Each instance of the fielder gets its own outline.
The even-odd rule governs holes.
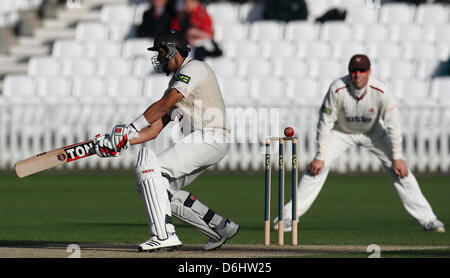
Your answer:
[[[334,81],[331,85],[324,99],[317,128],[317,154],[304,173],[298,186],[297,211],[300,218],[310,207],[322,188],[334,160],[345,152],[350,147],[359,145],[368,149],[379,158],[382,164],[408,213],[413,216],[426,231],[445,232],[444,224],[438,220],[421,191],[417,181],[412,172],[408,168],[402,157],[402,136],[399,119],[399,112],[393,96],[387,87],[381,82],[371,76],[370,60],[366,55],[357,54],[351,58],[348,66],[349,74]],[[291,213],[292,199],[284,208],[284,212],[287,217],[284,223],[286,232],[291,230]],[[279,225],[275,224],[274,229],[278,229]]]
[[[159,53],[151,59],[156,72],[164,72],[168,75],[173,73],[163,97],[151,105],[148,109],[129,125],[116,125],[111,133],[97,136],[96,151],[100,157],[117,156],[131,145],[144,143],[157,137],[161,130],[172,120],[180,119],[184,137],[172,146],[157,155],[151,149],[143,148],[139,153],[135,171],[137,188],[143,200],[150,231],[150,239],[138,246],[138,251],[156,251],[162,249],[174,249],[183,245],[176,234],[171,219],[172,214],[181,220],[191,225],[209,237],[208,242],[203,246],[204,250],[216,249],[238,233],[239,227],[236,223],[219,215],[202,203],[192,194],[182,189],[202,173],[210,166],[217,164],[228,151],[227,138],[230,132],[227,124],[225,107],[215,74],[207,64],[187,57],[190,47],[183,35],[178,31],[171,29],[156,36],[153,47],[147,49]]]

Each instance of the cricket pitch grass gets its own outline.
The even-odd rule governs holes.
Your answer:
[[[367,246],[374,244],[379,247],[380,257],[405,258],[450,258],[450,231],[442,234],[424,232],[415,220],[407,214],[387,176],[382,174],[360,175],[339,175],[331,173],[321,193],[311,208],[299,221],[299,246],[290,246],[291,234],[285,233],[285,246],[277,246],[277,232],[271,231],[271,246],[263,246],[264,190],[264,173],[207,173],[201,176],[185,189],[193,194],[217,213],[238,223],[241,227],[240,232],[220,249],[209,252],[202,251],[202,246],[207,240],[206,236],[174,218],[177,233],[184,245],[180,249],[170,252],[138,253],[136,245],[148,239],[148,228],[142,202],[136,188],[132,171],[110,171],[106,172],[82,171],[61,171],[55,170],[20,179],[11,172],[0,172],[0,258],[66,258],[78,251],[73,246],[79,247],[79,256],[83,258],[304,258],[366,258],[374,254]],[[450,226],[450,177],[445,175],[417,175],[422,191],[440,220]],[[274,179],[272,189],[272,218],[277,215],[277,184]],[[290,186],[286,186],[286,202],[290,195]]]

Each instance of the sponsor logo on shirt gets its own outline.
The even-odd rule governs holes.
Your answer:
[[[371,118],[370,117],[358,116],[348,116],[350,117],[345,117],[346,121],[349,122],[356,122],[367,123],[371,122]]]
[[[182,74],[178,74],[177,78],[176,76],[176,81],[180,81],[184,83],[188,84],[190,80],[190,77],[186,75]]]
[[[332,113],[331,109],[328,108],[324,106],[322,106],[321,111],[326,114],[329,115],[331,115],[331,111]]]

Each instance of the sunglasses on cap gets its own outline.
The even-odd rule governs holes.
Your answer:
[[[370,69],[351,69],[350,72],[353,73],[357,71],[362,72],[363,73],[368,71]]]

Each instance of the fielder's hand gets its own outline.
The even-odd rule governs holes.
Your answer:
[[[135,137],[137,133],[133,126],[129,125],[121,124],[120,125],[116,125],[113,129],[111,133],[111,141],[115,149],[118,153],[120,153],[128,148],[130,144],[130,139]]]
[[[307,170],[311,173],[311,175],[315,176],[319,174],[323,170],[324,166],[324,160],[314,159],[309,165]]]
[[[404,178],[408,176],[408,169],[406,164],[403,159],[395,159],[397,160],[393,160],[393,169],[396,175],[397,175],[401,178]]]
[[[113,146],[111,139],[109,134],[99,134],[94,137],[95,146],[95,151],[98,156],[103,158],[108,157],[115,157],[119,155],[118,153]]]

